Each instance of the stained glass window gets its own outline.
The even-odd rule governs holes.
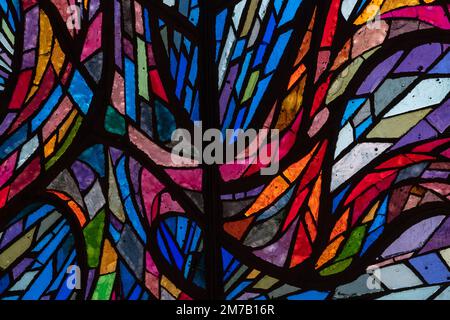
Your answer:
[[[422,0],[1,0],[0,9],[0,300],[173,300],[218,299],[232,300],[416,299],[450,299],[450,6],[446,1]],[[195,140],[181,152],[175,152],[189,136]]]

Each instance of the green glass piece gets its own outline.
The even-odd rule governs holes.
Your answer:
[[[343,271],[350,266],[351,262],[352,262],[352,258],[349,258],[342,261],[337,262],[326,268],[321,271],[320,270],[320,275],[323,276],[327,276],[339,273]]]
[[[245,91],[244,96],[242,100],[242,103],[246,101],[251,98],[255,89],[257,82],[259,78],[259,71],[256,71],[251,74],[251,75]]]
[[[361,246],[364,236],[366,232],[367,225],[361,225],[363,226],[359,226],[353,230],[342,251],[338,257],[337,256],[337,261],[345,259],[352,256],[358,252]]]
[[[121,136],[125,135],[126,131],[126,125],[124,117],[114,108],[110,106],[109,105],[106,112],[105,123],[105,129],[109,132],[113,134],[121,135]]]
[[[75,123],[72,128],[68,136],[65,140],[63,144],[58,150],[54,156],[45,164],[45,170],[47,170],[53,166],[66,151],[72,143],[81,125],[83,120],[81,116],[78,116],[75,121]]]
[[[109,274],[103,275],[100,276],[93,293],[92,300],[109,300],[112,292],[116,274],[115,272]]]
[[[263,289],[267,290],[268,289],[270,288],[280,280],[276,279],[267,275],[260,279],[254,286],[254,288]]]
[[[23,254],[28,250],[31,245],[33,240],[33,236],[36,228],[34,228],[29,231],[22,237],[16,241],[0,254],[0,271],[6,269]]]
[[[105,212],[103,208],[102,211],[84,228],[83,232],[86,245],[87,253],[87,260],[89,267],[97,267],[99,263],[102,244],[102,240],[105,222]]]
[[[137,39],[137,51],[138,83],[139,95],[144,98],[148,101],[149,99],[149,84],[148,79],[147,60],[146,47],[145,42],[138,38]]]

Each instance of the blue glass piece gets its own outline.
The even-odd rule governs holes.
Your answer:
[[[302,0],[289,0],[283,12],[281,20],[280,19],[279,26],[280,26],[293,20],[298,11],[299,7],[302,2]]]
[[[157,232],[157,238],[158,246],[161,251],[161,252],[166,260],[169,264],[172,264],[172,259],[171,259],[166,247],[163,237],[159,229]]]
[[[240,39],[236,44],[232,58],[232,60],[233,60],[241,56],[245,47],[246,43],[246,39]]]
[[[3,159],[7,157],[11,152],[15,150],[26,141],[27,137],[28,125],[24,125],[21,127],[6,140],[0,147],[0,159]]]
[[[139,218],[133,202],[131,198],[132,197],[127,197],[124,203],[125,207],[128,217],[130,220],[132,225],[138,234],[141,239],[144,243],[146,242],[147,238],[145,231],[142,226],[141,222]]]
[[[241,283],[226,296],[226,300],[231,300],[235,298],[246,288],[251,284],[251,281],[242,281]]]
[[[131,119],[136,120],[136,90],[135,85],[136,81],[135,76],[135,66],[133,62],[129,59],[125,57],[125,95],[126,113]]]
[[[83,114],[87,114],[93,97],[93,93],[88,85],[85,80],[78,71],[75,71],[72,81],[69,88],[69,92]]]
[[[131,290],[135,283],[135,280],[133,275],[132,274],[125,265],[124,263],[120,262],[119,266],[120,272],[121,283],[124,296],[128,296]]]
[[[103,147],[102,145],[95,145],[83,152],[79,157],[80,160],[88,164],[102,177],[104,177],[105,173],[105,156],[104,152]]]
[[[161,141],[166,142],[171,141],[172,133],[175,131],[176,127],[175,119],[171,112],[163,105],[159,101],[155,101],[155,111],[157,123],[157,129],[158,135]]]
[[[227,15],[227,11],[225,8],[216,18],[216,23],[215,27],[216,39],[218,40],[222,40],[225,23]]]
[[[333,202],[332,209],[333,213],[335,212],[338,206],[349,189],[350,187],[350,185],[348,185],[337,195],[333,198]]]
[[[360,125],[356,127],[355,133],[355,137],[357,138],[361,136],[365,131],[372,123],[372,119],[373,118],[369,117],[364,121],[360,124]]]
[[[281,58],[284,53],[289,40],[293,31],[291,30],[290,30],[280,35],[276,43],[273,48],[273,50],[269,58],[265,68],[265,74],[268,74],[272,72],[276,69],[278,65],[281,60]]]
[[[28,290],[27,290],[23,296],[24,301],[25,300],[38,300],[44,293],[46,289],[50,283],[53,277],[53,274],[52,263],[47,263],[44,268],[39,274]]]
[[[358,99],[353,99],[348,102],[342,119],[341,122],[341,126],[343,126],[347,121],[363,104],[368,99],[366,98],[356,98]]]
[[[364,244],[362,249],[360,253],[360,256],[364,255],[364,254],[371,246],[381,235],[383,233],[384,227],[381,227],[371,232],[367,237]]]
[[[41,125],[50,115],[58,103],[58,102],[62,95],[62,89],[59,85],[56,88],[48,99],[47,101],[36,116],[32,119],[31,124],[31,128],[32,132],[36,131]],[[69,90],[70,92],[70,87]]]
[[[269,76],[262,80],[258,83],[257,90],[255,94],[248,112],[244,125],[244,130],[247,129],[257,109],[260,105],[264,94],[267,90],[267,88],[272,78],[272,75],[269,75]]]
[[[450,276],[450,272],[447,267],[439,257],[436,253],[432,253],[420,256],[410,259],[409,261],[412,265],[422,276],[428,284],[433,284],[449,282]]]
[[[287,297],[288,300],[324,300],[328,297],[329,293],[330,292],[319,291],[315,290],[312,290],[308,291],[297,294],[292,295]]]
[[[27,217],[25,227],[27,229],[32,225],[48,214],[50,211],[54,210],[54,207],[51,205],[44,205],[41,207],[36,211],[32,213]]]

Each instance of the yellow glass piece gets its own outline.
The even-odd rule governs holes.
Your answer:
[[[277,130],[284,130],[295,118],[298,114],[298,112],[301,107],[303,101],[303,97],[304,89],[306,81],[306,76],[304,76],[296,87],[290,93],[284,100],[282,104],[282,108],[280,112],[276,126]]]
[[[248,33],[249,32],[253,22],[256,11],[258,8],[258,4],[259,0],[251,0],[250,5],[247,11],[247,15],[246,18],[240,37],[245,37]]]
[[[51,60],[56,73],[57,74],[59,75],[65,60],[65,56],[63,52],[60,47],[59,43],[56,39],[54,45],[54,47],[52,53]]]
[[[44,147],[44,154],[45,158],[46,158],[53,154],[55,148],[56,142],[56,135],[53,135]]]
[[[181,292],[181,290],[176,287],[169,279],[164,276],[162,276],[161,283],[160,283],[162,287],[164,287],[170,294],[176,298],[178,298],[178,297]]]
[[[361,25],[375,18],[378,13],[379,15],[381,4],[382,6],[383,0],[372,0],[370,4],[365,8],[359,17],[355,20],[354,24],[357,25]]]
[[[114,249],[108,239],[106,239],[103,248],[103,253],[102,257],[100,270],[100,274],[107,274],[115,271],[116,270],[117,260],[117,255]]]
[[[266,187],[253,204],[248,210],[245,214],[246,216],[250,216],[271,204],[277,198],[284,192],[286,191],[289,185],[283,177],[279,176],[272,180],[270,184]]]
[[[420,0],[388,0],[383,3],[383,4],[381,8],[381,14],[388,12],[401,7],[411,6],[415,6],[420,5]],[[427,2],[430,3],[434,1],[434,0]]]
[[[259,271],[255,269],[254,270],[253,269],[247,277],[247,279],[255,279],[260,273],[260,271]]]
[[[334,258],[344,238],[345,237],[341,236],[336,239],[330,244],[327,247],[320,257],[315,267],[317,269],[319,268],[329,261],[333,258]]]
[[[38,86],[34,85],[32,85],[28,93],[28,95],[26,99],[26,101],[27,103],[30,99],[36,92],[38,88]]]
[[[58,138],[58,142],[61,142],[63,139],[74,120],[78,112],[74,109],[69,116],[65,121],[59,130]]]
[[[318,144],[316,144],[316,145],[310,153],[306,156],[297,162],[293,164],[283,172],[283,174],[290,182],[294,182],[302,172],[310,160],[311,158],[318,146]]]
[[[314,219],[317,223],[318,218],[319,210],[320,199],[322,182],[322,177],[320,174],[314,186],[310,197],[308,201],[308,205],[310,209],[311,213],[314,218]]]
[[[372,221],[374,218],[374,217],[379,205],[379,200],[370,210],[369,212],[363,220],[362,222],[364,225],[364,223]]]
[[[53,33],[51,25],[49,20],[46,14],[41,10],[40,13],[40,23],[39,46],[39,55],[35,73],[34,84],[38,86],[41,81],[44,73],[46,69],[50,59],[50,55],[52,47],[53,39]]]

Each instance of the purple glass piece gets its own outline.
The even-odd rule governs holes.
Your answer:
[[[261,186],[247,192],[247,196],[250,197],[259,195],[262,191],[264,187],[264,186],[265,185]]]
[[[225,112],[228,105],[229,101],[236,79],[239,65],[234,65],[231,69],[221,94],[220,99],[220,120],[222,123],[224,116]]]
[[[13,278],[16,279],[22,275],[25,271],[27,267],[31,265],[35,260],[30,258],[25,258],[18,264],[14,267],[13,272]]]
[[[86,287],[86,291],[85,299],[88,299],[89,292],[91,291],[91,286],[92,288],[93,281],[95,277],[95,273],[96,273],[95,269],[90,269],[88,273],[88,277]]]
[[[117,66],[121,69],[123,69],[122,60],[122,43],[121,38],[122,40],[121,27],[116,27],[118,28],[114,28],[115,32],[114,37],[115,35],[115,62]],[[114,0],[114,22],[116,26],[121,26],[121,9],[120,4],[118,0]]]
[[[399,51],[385,60],[381,63],[375,67],[375,68],[367,77],[363,83],[358,90],[357,95],[361,95],[366,94],[375,90],[378,86],[385,78],[392,69],[403,53],[403,51]]]
[[[245,197],[245,193],[243,192],[239,193],[238,192],[235,196],[236,199],[241,199]]]
[[[429,66],[440,56],[442,52],[442,48],[440,43],[434,43],[430,44],[427,44],[414,48],[409,54],[402,62],[399,66],[395,71],[396,73],[405,72],[415,72],[419,71],[422,72],[428,69]]]
[[[442,105],[431,113],[426,117],[428,121],[429,122],[441,133],[442,133],[447,129],[450,124],[450,99],[449,99]]]
[[[0,125],[0,135],[4,134],[4,133],[9,127],[13,121],[15,119],[16,115],[15,113],[8,113],[5,117],[3,121]]]
[[[117,230],[121,231],[122,229],[122,223],[114,216],[116,215],[110,215],[110,222],[116,230]]]
[[[406,145],[420,141],[432,138],[437,136],[437,132],[424,120],[422,120],[392,147],[392,151]]]
[[[92,170],[85,164],[79,161],[76,161],[72,166],[71,168],[73,171],[75,175],[81,190],[82,191],[83,191],[90,187],[94,181],[95,180],[95,176]]]
[[[4,52],[0,54],[0,55],[5,62],[9,65],[11,65],[11,59],[7,53]]]
[[[135,159],[131,158],[130,157],[129,164],[129,168],[130,176],[134,190],[138,191],[139,189],[140,191],[140,173],[141,165]]]
[[[34,67],[35,63],[35,50],[31,50],[23,54],[22,61],[22,65],[21,69],[23,70],[25,69]]]
[[[448,175],[449,177],[450,172],[442,171],[438,171],[434,170],[436,171],[425,171],[423,175],[422,174],[422,178],[427,179],[433,179],[438,178],[447,179]]]
[[[291,243],[294,230],[296,230],[296,226],[298,222],[298,217],[292,224],[287,232],[276,242],[260,250],[254,251],[255,255],[269,262],[278,266],[283,266],[286,260],[290,242]]]
[[[4,72],[6,71],[0,70],[0,76],[4,78],[7,78],[9,76],[8,73]]]
[[[122,155],[122,151],[118,149],[114,148],[110,148],[110,153],[113,163],[117,163],[116,162]]]
[[[444,218],[444,216],[436,216],[431,218],[424,220],[416,224],[410,228],[406,231],[399,237],[383,252],[382,257],[387,258],[394,256],[399,255],[406,253],[411,252],[422,247],[428,239],[434,230],[437,228]]]
[[[23,42],[24,44],[24,51],[31,49],[36,47],[36,43],[38,34],[37,30],[39,30],[38,22],[39,12],[39,6],[35,6],[34,8],[29,11],[26,15],[25,19],[24,38]]]
[[[422,249],[420,252],[420,254],[434,250],[447,247],[450,246],[450,237],[448,236],[450,233],[450,219],[447,218],[444,222],[439,228],[433,235],[431,238]]]
[[[4,234],[2,240],[0,244],[0,249],[4,248],[7,245],[16,237],[20,234],[22,233],[23,227],[23,222],[21,219],[20,221],[16,223],[12,226],[7,229]]]
[[[89,19],[92,19],[93,15],[98,11],[99,5],[99,0],[92,0],[90,1],[89,10]]]

